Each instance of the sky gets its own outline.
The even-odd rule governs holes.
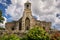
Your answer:
[[[32,6],[31,11],[32,9],[32,15],[38,18],[36,19],[42,21],[52,22],[51,28],[56,28],[54,29],[60,30],[60,0],[29,0],[29,3],[30,1],[32,5],[30,6]],[[28,0],[0,0],[0,11],[1,9],[3,14],[1,15],[3,16],[5,20],[3,24],[0,23],[1,26],[5,26],[6,21],[7,22],[10,22],[14,20],[15,21],[17,21],[22,17],[24,8],[24,3]]]

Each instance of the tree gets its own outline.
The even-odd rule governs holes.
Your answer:
[[[36,28],[32,28],[32,29],[28,31],[27,36],[25,36],[26,38],[26,40],[51,40],[49,38],[49,34],[41,27],[34,27]]]
[[[60,37],[57,37],[57,40],[60,40]]]
[[[51,38],[49,39],[54,40],[60,40],[60,33],[56,31],[57,32],[55,32],[51,34]]]
[[[0,36],[0,40],[21,40],[20,37],[14,34],[10,34],[12,35],[3,35],[1,38]]]
[[[5,30],[5,28],[0,27],[0,30]]]
[[[2,16],[2,11],[0,9],[0,22],[3,23],[4,18]]]

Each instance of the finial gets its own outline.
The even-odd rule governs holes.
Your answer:
[[[27,0],[27,4],[29,1],[30,0]]]

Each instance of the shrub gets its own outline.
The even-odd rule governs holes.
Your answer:
[[[0,39],[1,40],[20,40],[20,39],[17,35],[13,34],[9,35],[3,35]]]
[[[27,40],[50,40],[49,37],[49,35],[43,28],[39,27],[34,27],[36,28],[32,28],[32,29],[28,31],[27,35],[26,39],[27,37]]]

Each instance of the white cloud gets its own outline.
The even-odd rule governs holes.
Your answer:
[[[12,17],[10,18],[14,20],[19,20],[17,19],[21,18],[22,14],[23,10],[22,12],[23,8],[23,2],[22,4],[23,0],[17,0],[19,1],[15,0],[16,1],[12,0],[11,1],[12,4],[9,6],[8,7],[6,10],[7,14],[8,14]]]
[[[50,21],[54,24],[51,25],[56,26],[56,27],[58,30],[57,26],[60,27],[60,25],[56,25],[56,24],[60,24],[59,21],[60,23],[59,19],[60,20],[57,16],[56,18],[56,14],[59,13],[60,15],[60,7],[59,3],[60,5],[60,0],[55,1],[57,0],[31,0],[32,2],[32,9],[34,14],[35,12],[36,16],[38,15],[39,16],[38,19],[41,20]]]
[[[0,23],[0,27],[1,27],[5,28],[5,24],[7,21],[8,20],[4,17],[3,16],[4,20],[3,23]]]
[[[54,25],[59,24],[60,24],[60,18],[59,20],[57,16],[56,18],[56,14],[59,13],[60,15],[60,7],[59,3],[60,5],[60,0],[31,0],[32,6],[32,13],[36,16],[37,16],[39,20],[51,21],[53,24],[53,25],[56,24]],[[25,4],[26,0],[11,0],[12,5],[11,3],[10,6],[8,6],[7,10],[6,8],[6,13],[10,15],[13,20],[16,20],[17,19],[18,21],[19,17],[20,19],[23,13],[24,2]],[[58,27],[60,26],[58,25],[57,25]]]

